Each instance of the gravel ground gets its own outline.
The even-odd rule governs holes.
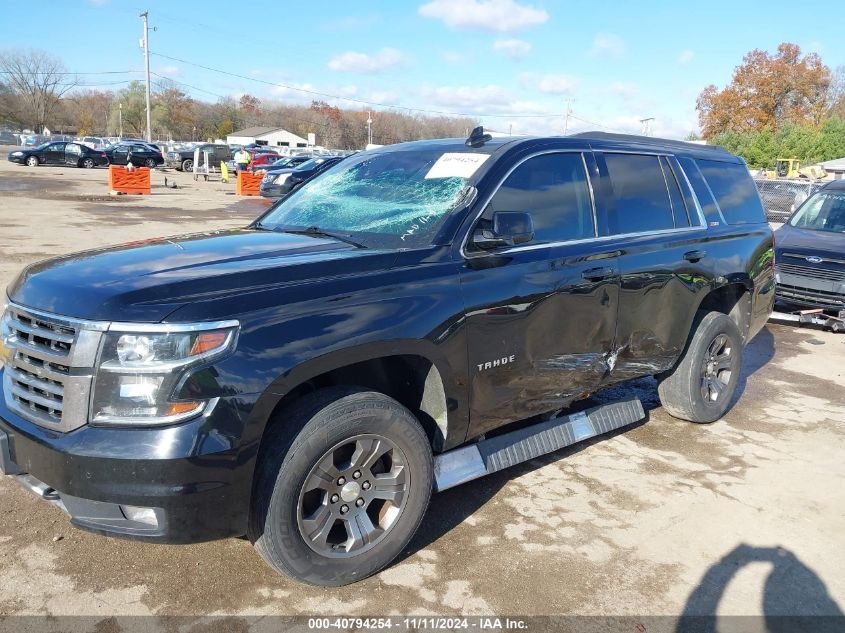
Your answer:
[[[71,527],[62,513],[25,492],[9,478],[0,478],[0,615],[127,615],[412,614],[597,614],[840,615],[845,607],[845,336],[769,324],[745,350],[740,399],[722,421],[702,426],[676,421],[660,408],[653,379],[639,380],[599,395],[599,401],[636,393],[648,408],[648,422],[601,440],[574,447],[435,496],[419,533],[402,559],[377,576],[346,588],[326,590],[299,585],[271,573],[244,539],[189,546],[156,546],[94,536]],[[0,282],[5,287],[21,267],[39,259],[95,246],[170,234],[243,225],[267,207],[261,200],[235,198],[233,184],[195,182],[187,174],[155,172],[152,196],[108,196],[105,169],[83,170],[60,167],[26,168],[0,161]],[[178,188],[164,188],[164,176]]]

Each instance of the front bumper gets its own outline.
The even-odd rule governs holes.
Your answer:
[[[240,442],[251,399],[240,396],[221,399],[209,414],[185,423],[168,427],[139,429],[83,427],[68,433],[60,433],[34,425],[8,410],[0,397],[0,468],[31,491],[65,511],[77,527],[107,535],[163,543],[192,543],[240,535],[246,532],[252,476],[258,446],[241,446]],[[145,521],[134,520],[133,508],[147,511]]]

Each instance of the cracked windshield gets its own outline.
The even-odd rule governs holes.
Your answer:
[[[362,244],[369,247],[412,248],[428,244],[448,213],[467,201],[473,188],[467,185],[467,178],[488,158],[487,154],[468,153],[448,153],[429,151],[397,151],[358,156],[347,159],[321,177],[309,183],[268,213],[260,222],[260,227],[275,230],[302,230],[314,227],[322,231],[353,236]]]

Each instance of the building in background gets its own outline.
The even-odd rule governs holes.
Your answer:
[[[837,180],[845,178],[845,157],[843,158],[839,158],[819,163],[825,170],[829,177]]]
[[[282,128],[264,127],[251,127],[236,131],[228,135],[226,139],[227,144],[232,145],[246,145],[254,143],[260,145],[264,145],[275,148],[304,148],[309,147],[309,142],[305,139],[287,131]]]

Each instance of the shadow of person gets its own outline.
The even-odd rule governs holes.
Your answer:
[[[737,631],[756,631],[771,633],[794,633],[798,631],[817,633],[829,633],[845,631],[845,615],[830,595],[822,580],[790,551],[780,547],[757,547],[741,544],[709,568],[688,598],[683,612],[676,627],[676,633],[709,633]],[[747,627],[747,618],[736,617],[735,622],[745,620],[742,625],[731,627],[731,617],[719,622],[714,616],[729,583],[743,567],[756,562],[770,563],[772,568],[765,581],[762,599],[762,620],[759,627]]]

